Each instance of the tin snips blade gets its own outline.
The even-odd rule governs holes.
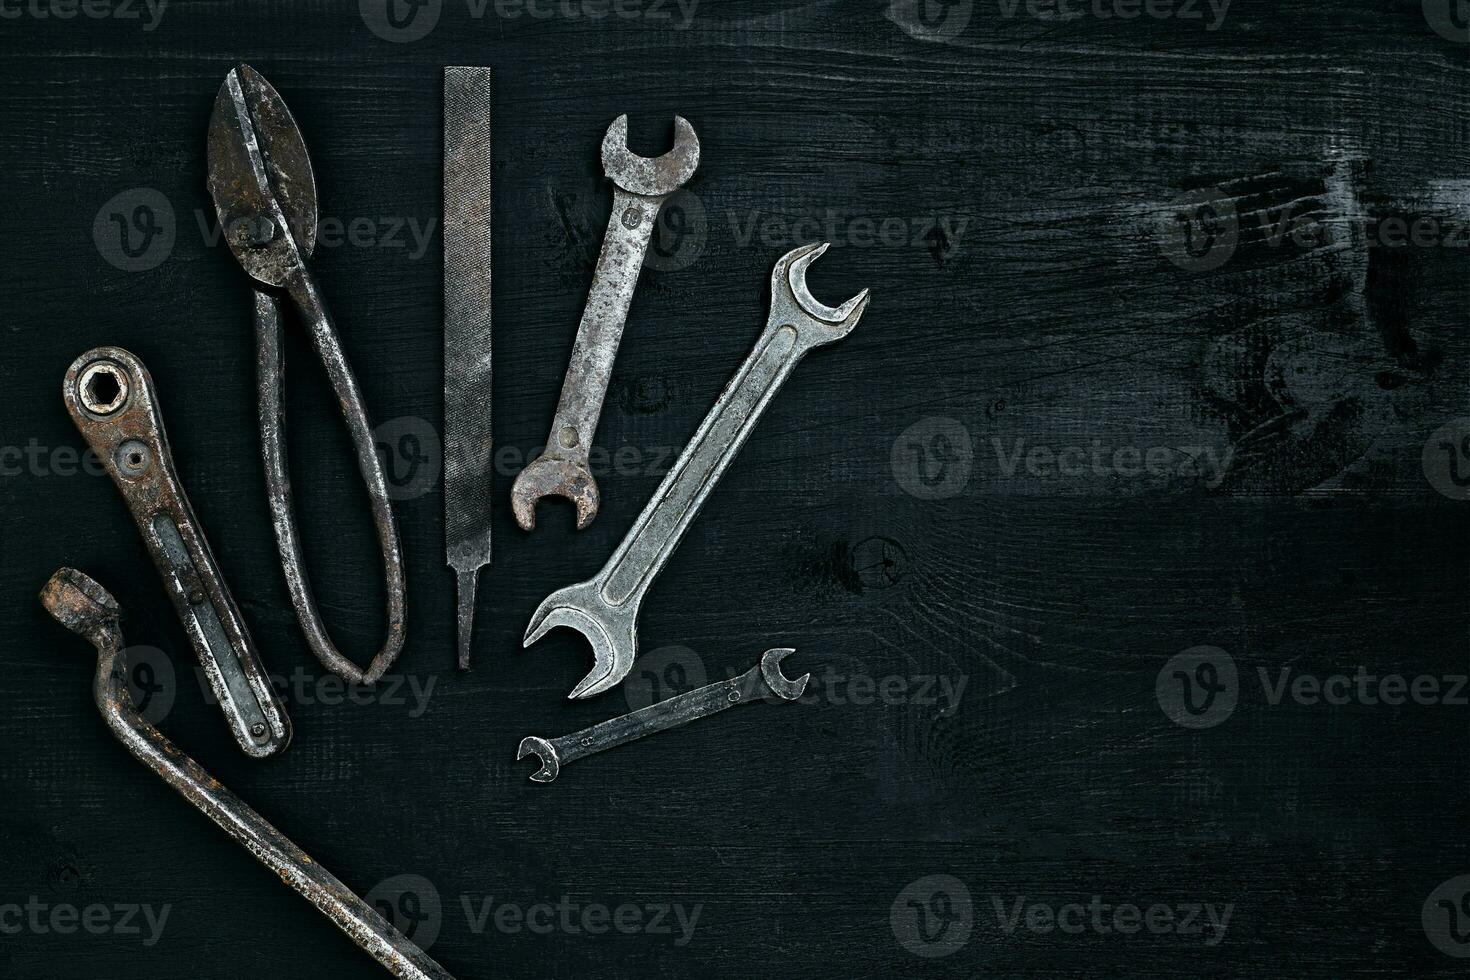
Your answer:
[[[478,570],[491,562],[492,431],[491,426],[491,69],[447,66],[444,70],[444,285],[445,535],[447,562],[456,575],[458,658],[460,670],[469,667]]]

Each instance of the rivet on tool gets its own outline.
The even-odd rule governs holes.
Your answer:
[[[274,240],[276,228],[274,221],[269,216],[261,216],[254,218],[242,219],[235,228],[235,239],[237,243],[254,248],[260,248],[270,244]]]
[[[120,471],[130,477],[137,477],[142,475],[148,470],[151,459],[151,453],[147,444],[139,440],[133,439],[124,442],[118,446],[115,457],[115,461]]]
[[[622,213],[622,223],[628,230],[636,229],[642,221],[642,211],[637,205],[631,205]]]

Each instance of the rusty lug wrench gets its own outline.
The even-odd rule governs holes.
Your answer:
[[[582,632],[594,649],[595,667],[569,694],[572,699],[600,694],[622,681],[631,669],[637,654],[636,624],[643,597],[780,387],[809,350],[841,339],[855,327],[869,303],[866,289],[835,309],[814,299],[806,284],[806,268],[829,248],[827,243],[800,246],[779,259],[771,276],[771,309],[765,330],[611,558],[595,578],[555,591],[535,610],[523,642],[528,647],[555,627],[566,626]]]
[[[263,758],[284,750],[291,739],[291,727],[284,708],[266,674],[243,619],[219,571],[207,540],[177,476],[152,379],[144,365],[133,354],[116,347],[99,347],[85,353],[70,366],[63,384],[63,399],[74,423],[102,462],[128,506],[238,745],[250,757]]]
[[[129,694],[118,603],[103,587],[78,570],[63,567],[52,576],[40,594],[42,604],[59,623],[95,644],[98,658],[93,690],[95,703],[114,735],[137,758],[307,900],[396,977],[406,980],[453,980],[452,976],[387,922],[378,913],[262,817],[224,787],[139,715]]]
[[[666,199],[690,179],[699,164],[700,144],[693,128],[683,117],[675,116],[675,148],[653,160],[633,154],[626,148],[627,116],[622,114],[607,129],[601,151],[605,173],[615,184],[612,211],[545,450],[518,475],[511,490],[512,511],[522,530],[534,529],[536,504],[543,496],[560,495],[575,504],[577,530],[585,529],[597,516],[601,494],[587,462],[628,311],[660,208]]]
[[[795,651],[789,647],[765,651],[758,664],[740,676],[693,690],[622,716],[605,721],[580,732],[549,740],[538,736],[527,737],[520,743],[517,760],[536,753],[542,764],[540,770],[530,777],[534,782],[547,783],[556,778],[562,765],[611,748],[709,716],[741,703],[747,703],[758,698],[793,701],[801,696],[810,678],[809,673],[790,680],[781,673],[780,662]]]

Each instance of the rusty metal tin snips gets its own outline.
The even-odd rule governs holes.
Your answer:
[[[229,72],[217,96],[208,130],[208,182],[226,243],[241,266],[257,285],[253,306],[257,340],[259,422],[272,522],[292,602],[310,648],[325,667],[354,683],[374,683],[391,666],[404,644],[406,590],[400,544],[384,473],[358,383],[345,355],[333,321],[307,262],[316,240],[318,215],[314,173],[299,129],[280,95],[259,73],[242,64]],[[387,636],[366,670],[341,654],[328,636],[311,590],[293,514],[284,424],[282,297],[288,297],[304,323],[344,416],[368,494],[383,562],[387,608]]]

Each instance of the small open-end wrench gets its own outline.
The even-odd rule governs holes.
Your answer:
[[[738,704],[771,697],[792,702],[801,696],[810,678],[809,673],[792,680],[785,677],[780,668],[781,661],[795,651],[791,647],[766,650],[758,664],[739,676],[684,693],[625,715],[605,721],[582,731],[550,740],[537,736],[527,737],[520,743],[517,760],[536,753],[543,765],[531,778],[534,782],[547,783],[556,778],[562,765],[611,748],[712,715]]]
[[[631,669],[637,654],[636,624],[643,597],[769,403],[802,357],[811,349],[843,338],[854,328],[867,307],[869,295],[866,289],[835,309],[817,302],[807,287],[806,272],[811,263],[825,252],[829,243],[803,245],[787,253],[777,263],[771,277],[771,309],[766,328],[747,359],[729,383],[612,557],[596,577],[552,593],[536,610],[527,629],[523,645],[529,646],[555,627],[566,626],[582,632],[593,648],[595,667],[569,694],[572,699],[600,694],[622,681]]]
[[[454,980],[449,973],[385,920],[382,916],[259,814],[224,787],[137,713],[128,688],[119,603],[99,583],[73,568],[61,568],[48,581],[39,596],[44,607],[63,626],[89,640],[98,650],[93,687],[94,701],[111,731],[135,758],[156,772],[162,779],[299,894],[304,897],[399,980]]]
[[[132,515],[238,745],[249,756],[261,759],[286,749],[291,737],[291,724],[263,666],[239,610],[220,573],[208,543],[176,473],[153,381],[145,366],[132,354],[118,347],[99,347],[82,354],[69,368],[63,384],[63,400],[73,420],[120,491]]]
[[[544,496],[559,495],[575,504],[578,530],[584,529],[596,518],[601,494],[587,462],[632,297],[660,209],[666,199],[690,179],[699,164],[700,144],[692,126],[682,117],[676,116],[674,149],[653,160],[635,155],[627,149],[627,115],[621,115],[608,128],[601,149],[604,170],[615,186],[612,211],[545,450],[518,475],[511,492],[512,511],[521,529],[534,529],[536,504]]]

